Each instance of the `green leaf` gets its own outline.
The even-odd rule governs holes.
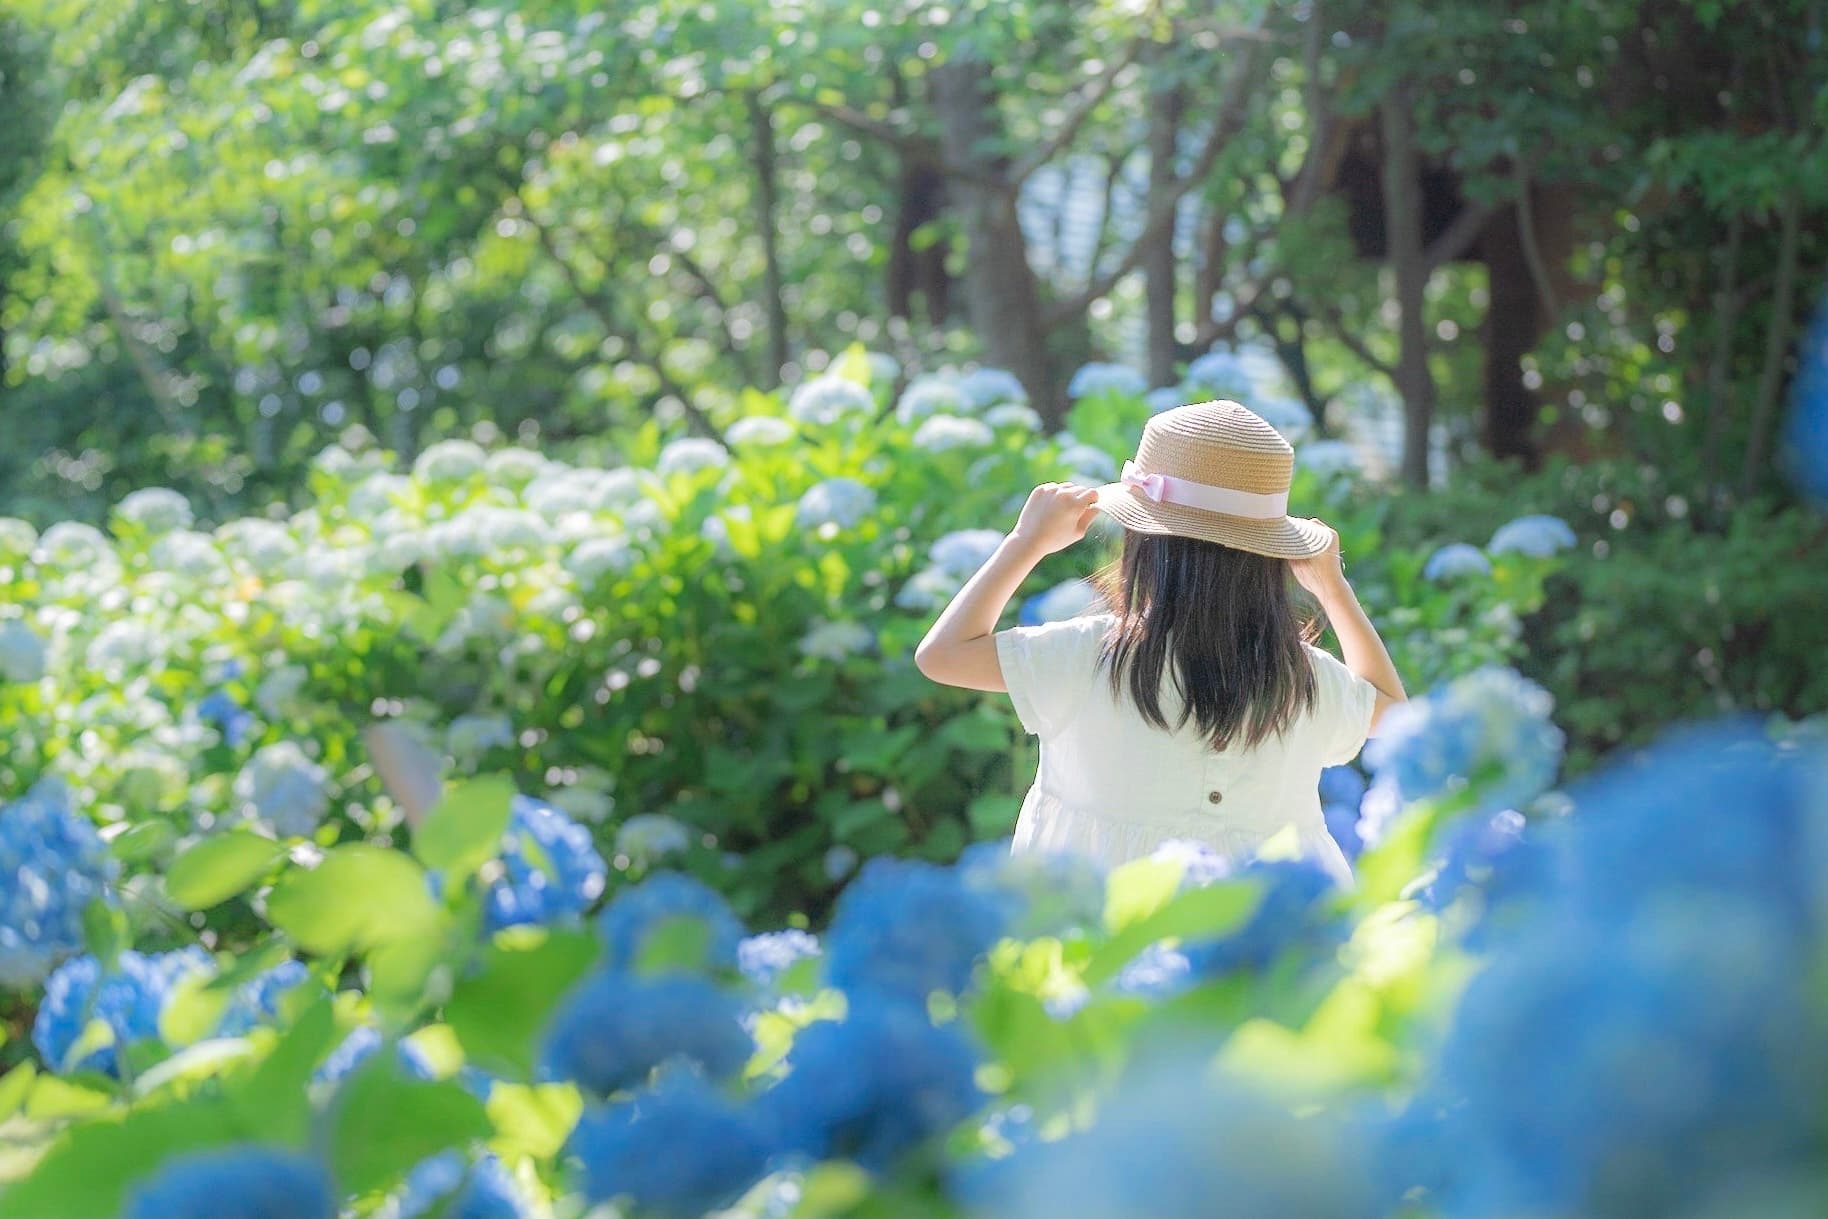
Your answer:
[[[498,1081],[490,1090],[485,1106],[496,1132],[491,1141],[491,1147],[507,1159],[522,1154],[541,1160],[549,1159],[559,1153],[583,1110],[583,1099],[577,1088],[570,1084],[522,1085]]]
[[[137,823],[109,840],[109,848],[114,857],[124,862],[141,862],[159,854],[178,838],[177,829],[170,821],[153,820]]]
[[[342,1189],[357,1194],[395,1184],[418,1162],[451,1146],[487,1136],[492,1128],[481,1102],[455,1083],[418,1081],[405,1074],[393,1053],[378,1053],[366,1060],[339,1089],[331,1117],[331,1160],[334,1173]]]
[[[550,931],[530,944],[517,944],[506,934],[484,953],[480,966],[458,979],[444,1013],[469,1060],[484,1070],[512,1079],[525,1080],[532,1076],[537,1038],[560,999],[595,963],[601,946],[594,936],[586,932]]]
[[[502,836],[508,826],[515,789],[510,778],[491,775],[452,785],[427,815],[426,820],[413,834],[413,852],[427,867],[443,871],[450,879],[467,877],[500,852]]]
[[[1104,919],[1107,929],[1114,933],[1150,915],[1172,898],[1184,874],[1184,865],[1177,860],[1144,858],[1127,862],[1112,870],[1107,880]]]
[[[303,1143],[309,1136],[312,1116],[308,1095],[308,1083],[318,1064],[330,1051],[337,1035],[332,999],[322,994],[303,1011],[257,1066],[236,1078],[226,1089],[226,1096],[255,1137],[283,1144]]]
[[[94,898],[86,905],[83,915],[85,946],[91,955],[106,968],[110,967],[120,953],[132,945],[131,930],[124,912],[118,907],[101,898]]]
[[[37,1073],[35,1064],[29,1060],[20,1064],[0,1078],[0,1126],[24,1105],[31,1092]]]
[[[0,1217],[26,1219],[91,1219],[95,1216],[120,1214],[127,1185],[174,1156],[191,1150],[235,1141],[244,1134],[226,1107],[214,1101],[190,1101],[136,1108],[119,1120],[74,1125],[64,1132],[24,1179],[0,1194]],[[55,1091],[65,1082],[46,1076],[33,1095]],[[57,1112],[67,1114],[83,1110],[67,1106]]]
[[[307,951],[327,956],[371,949],[375,946],[423,934],[437,921],[438,907],[431,898],[420,866],[404,853],[363,843],[333,848],[315,870],[290,869],[275,886],[268,900],[268,919]]]
[[[232,830],[205,838],[179,855],[172,863],[166,875],[166,892],[181,909],[193,911],[207,909],[244,891],[265,875],[285,853],[285,846],[275,841],[245,830]]]
[[[662,973],[698,971],[705,966],[709,945],[710,929],[703,919],[693,915],[681,915],[663,919],[651,928],[642,940],[633,969],[637,975],[649,976]]]
[[[175,1081],[205,1078],[221,1074],[225,1066],[245,1059],[255,1051],[251,1042],[244,1037],[207,1039],[179,1051],[135,1079],[133,1089],[135,1097],[146,1096]]]
[[[1253,881],[1216,882],[1177,895],[1149,916],[1129,923],[1097,948],[1082,970],[1085,984],[1093,987],[1115,974],[1147,946],[1165,939],[1192,940],[1216,938],[1242,925],[1261,900],[1261,887]]]

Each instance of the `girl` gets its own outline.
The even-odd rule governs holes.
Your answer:
[[[1301,851],[1349,886],[1351,869],[1324,825],[1317,789],[1321,768],[1351,761],[1386,709],[1406,697],[1390,658],[1343,575],[1336,533],[1320,521],[1286,516],[1293,450],[1268,423],[1234,402],[1209,402],[1173,409],[1151,418],[1120,482],[1093,489],[1046,483],[1032,491],[1013,530],[939,617],[915,653],[922,673],[946,685],[1009,693],[1021,723],[1041,741],[1039,771],[1021,810],[1011,850],[1072,850],[1113,865],[1149,853],[1169,838],[1199,839],[1241,863],[1277,832],[1291,826]],[[1099,511],[1124,527],[1121,559],[1099,579],[1109,612],[1030,628],[994,630],[1007,602],[1040,560],[1083,537]],[[1319,624],[1299,622],[1291,597],[1290,576],[1317,599],[1340,640],[1346,663],[1311,645]]]

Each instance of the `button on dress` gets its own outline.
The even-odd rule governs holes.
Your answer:
[[[1377,689],[1323,649],[1305,648],[1316,678],[1316,705],[1259,745],[1216,751],[1191,722],[1171,733],[1147,724],[1125,692],[1113,692],[1099,653],[1115,616],[1098,614],[1032,627],[1016,627],[994,636],[1003,676],[1021,724],[1040,740],[1040,763],[1017,821],[1011,852],[1071,850],[1111,866],[1144,856],[1169,839],[1197,839],[1241,864],[1273,836],[1291,826],[1298,850],[1344,885],[1352,884],[1350,865],[1325,826],[1317,788],[1322,767],[1347,763],[1358,754],[1368,734]],[[1181,705],[1171,676],[1164,673],[1161,706],[1172,725]]]

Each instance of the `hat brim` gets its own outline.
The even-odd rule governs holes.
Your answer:
[[[1214,542],[1239,550],[1275,558],[1292,559],[1310,558],[1323,552],[1329,544],[1328,532],[1307,521],[1286,516],[1267,519],[1240,517],[1151,500],[1134,487],[1120,482],[1098,486],[1096,508],[1129,529],[1148,534],[1181,536]]]

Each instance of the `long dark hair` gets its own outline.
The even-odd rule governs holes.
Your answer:
[[[1255,747],[1315,704],[1317,683],[1302,645],[1319,636],[1317,620],[1299,614],[1292,598],[1289,562],[1198,539],[1125,530],[1120,558],[1096,577],[1107,605],[1118,618],[1102,649],[1114,695],[1127,691],[1148,724],[1171,732],[1192,720],[1218,750],[1236,742]],[[1163,671],[1171,671],[1184,704],[1178,721],[1171,726],[1160,704]]]

